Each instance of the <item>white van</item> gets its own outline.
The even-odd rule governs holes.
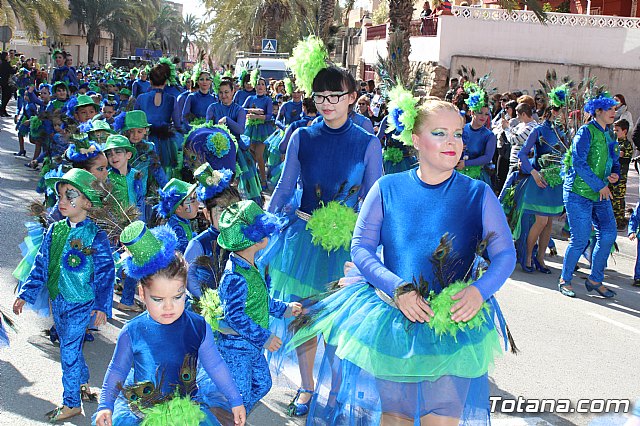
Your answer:
[[[281,54],[269,55],[257,53],[253,53],[240,51],[236,55],[237,60],[235,70],[236,75],[238,76],[241,69],[246,69],[251,70],[259,66],[261,76],[268,80],[282,80],[290,74],[286,64],[289,54]]]

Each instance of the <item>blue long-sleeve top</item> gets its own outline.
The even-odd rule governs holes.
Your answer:
[[[628,235],[635,233],[637,234],[639,230],[640,224],[640,217],[639,208],[640,204],[634,208],[633,212],[630,217],[628,225]]]
[[[62,81],[78,86],[78,81],[76,72],[71,68],[65,65],[61,67],[55,67],[52,73],[51,84],[52,84],[58,81]]]
[[[349,114],[349,118],[357,125],[366,131],[373,135],[375,133],[373,125],[370,119],[369,119],[363,115],[358,113],[353,109]],[[318,115],[318,117],[314,120],[314,124],[324,120],[323,119],[322,115]]]
[[[132,86],[132,96],[136,98],[140,95],[145,93],[150,89],[151,85],[149,81],[148,80],[144,80],[136,79]]]
[[[272,119],[273,107],[273,102],[271,98],[266,95],[252,95],[247,98],[242,106],[246,110],[253,108],[261,108],[264,112],[264,121],[266,122]]]
[[[584,181],[593,191],[598,192],[608,184],[607,175],[604,180],[599,178],[592,170],[587,160],[590,149],[591,139],[591,135],[587,125],[592,124],[599,130],[606,133],[609,131],[604,129],[594,120],[586,125],[581,126],[574,137],[571,148],[572,166],[565,170],[564,188],[570,191],[572,189],[576,176],[580,176]],[[612,161],[612,165],[611,172],[619,175],[620,171],[619,155],[612,155],[612,144],[609,144],[609,155]]]
[[[191,92],[187,90],[183,92],[176,98],[176,107],[179,112],[179,125],[180,129],[182,127],[184,123],[182,123],[182,111],[183,111],[187,96],[191,93]],[[175,125],[178,126],[178,124]]]
[[[232,253],[229,258],[218,290],[224,313],[224,322],[242,338],[261,350],[268,344],[272,334],[270,330],[257,323],[245,310],[248,304],[256,305],[266,304],[269,315],[278,318],[284,317],[288,307],[286,303],[269,296],[269,288],[255,267],[234,253]],[[258,296],[253,293],[249,293],[247,279],[237,270],[241,268],[253,272],[252,276],[259,277],[266,289],[266,298],[262,300],[255,300]],[[261,305],[261,309],[266,306]]]
[[[180,381],[181,368],[187,355],[192,356],[204,369],[216,386],[229,402],[230,406],[234,407],[243,405],[243,401],[230,373],[216,346],[211,328],[201,316],[185,309],[177,320],[169,324],[161,324],[156,321],[146,312],[126,323],[119,335],[113,355],[104,377],[98,410],[108,409],[113,412],[116,399],[120,394],[119,387],[124,385],[133,366],[133,377],[134,383],[149,381],[157,385],[160,378],[162,378],[162,395],[168,396],[173,394],[174,388]]]
[[[307,115],[303,114],[302,118],[290,124],[286,129],[282,139],[279,145],[279,150],[282,154],[286,154],[287,147],[291,137],[295,130],[301,127],[305,127],[309,125],[314,121],[315,117],[311,117]]]
[[[45,109],[47,105],[34,93],[36,92],[28,92],[29,102],[33,103],[40,107],[38,112],[43,112]]]
[[[221,271],[215,270],[218,266],[214,260],[214,246],[216,251],[216,255],[220,256],[220,249],[216,242],[219,232],[212,224],[210,227],[192,239],[188,244],[184,254],[185,259],[189,264],[187,283],[188,291],[195,297],[200,298],[202,294],[202,287],[206,286],[214,289],[218,288],[219,284],[215,279]],[[210,257],[211,261],[212,269],[195,263],[197,259],[202,256]],[[226,265],[226,258],[223,265]]]
[[[176,234],[178,242],[176,250],[184,254],[189,242],[193,237],[193,232],[191,228],[190,221],[186,219],[181,218],[174,213],[169,219],[167,223]]]
[[[69,302],[83,303],[93,299],[93,309],[101,311],[110,316],[110,300],[115,280],[115,268],[107,234],[102,230],[90,219],[74,224],[65,218],[66,223],[71,229],[64,243],[60,264],[60,277],[58,281],[58,288],[62,297]],[[53,232],[55,223],[47,229],[31,270],[27,279],[22,286],[18,296],[30,304],[34,304],[43,286],[47,286],[49,275],[49,264]],[[71,240],[80,240],[84,248],[88,248],[92,251],[88,255],[77,248],[71,247]],[[68,260],[75,256],[80,259],[79,265]]]
[[[542,124],[536,127],[529,135],[525,144],[518,153],[518,158],[521,164],[521,170],[529,175],[533,169],[540,170],[541,168],[538,161],[544,154],[554,154],[562,158],[563,151],[562,142],[558,139],[558,135],[562,136],[565,134],[559,129],[554,130],[554,126],[551,121],[545,120]],[[534,155],[530,161],[529,154],[533,148]]]
[[[477,246],[483,239],[492,234],[487,249],[491,263],[488,269],[474,285],[480,292],[485,300],[491,297],[506,281],[515,267],[516,256],[508,224],[499,202],[488,185],[455,172],[449,178],[437,185],[425,184],[418,176],[416,168],[405,172],[384,176],[372,187],[364,201],[355,228],[351,246],[351,253],[354,264],[371,284],[393,298],[396,288],[422,276],[437,294],[442,288],[430,260],[443,235],[448,232],[452,238],[453,252],[456,257],[445,263],[444,276],[451,276],[453,280],[465,279],[474,260]],[[383,248],[384,264],[375,253],[380,244]],[[424,206],[429,205],[429,213],[425,214]]]
[[[184,90],[185,89],[178,85],[167,84],[165,87],[164,92],[170,95],[175,97],[177,100],[177,98]]]
[[[190,93],[186,98],[182,113],[182,120],[185,125],[189,120],[187,119],[191,114],[197,118],[206,118],[207,109],[210,105],[217,101],[217,97],[210,92],[205,94],[198,90],[198,91]]]
[[[143,140],[133,145],[136,149],[136,156],[129,161],[130,165],[141,173],[141,180],[144,185],[143,190],[144,194],[149,193],[150,189],[163,188],[169,180],[164,170],[161,166],[159,157],[155,149],[154,143],[146,140]],[[153,183],[155,179],[155,186]]]
[[[233,100],[233,102],[239,105],[239,106],[243,106],[245,101],[248,97],[256,94],[256,93],[255,89],[251,91],[247,91],[243,89],[241,89],[235,93]]]
[[[464,126],[463,132],[463,141],[465,145],[465,154],[469,157],[465,162],[465,167],[478,166],[483,166],[492,162],[493,156],[496,148],[497,140],[495,135],[487,127],[483,126],[478,129],[473,129],[470,122]]]
[[[324,203],[334,200],[340,200],[350,207],[356,206],[361,198],[364,198],[374,183],[382,174],[382,155],[378,139],[348,119],[339,129],[332,129],[322,122],[297,129],[292,135],[286,154],[282,175],[274,191],[267,210],[273,213],[278,212],[292,199],[299,177],[302,184],[302,192],[300,210],[310,214]]]
[[[145,112],[149,123],[153,129],[165,128],[170,127],[172,123],[180,122],[180,112],[178,111],[175,97],[158,88],[154,89],[142,94],[136,99],[136,103],[134,109],[141,110]],[[156,93],[162,93],[162,99],[159,106],[155,105],[154,100]]]
[[[246,121],[246,112],[242,107],[234,103],[227,106],[220,102],[215,102],[208,107],[206,113],[206,122],[211,121],[216,125],[222,117],[226,117],[226,125],[239,142],[241,134],[244,134]]]
[[[302,101],[298,102],[293,102],[295,101],[291,100],[284,103],[280,108],[277,116],[275,121],[275,125],[283,131],[285,127],[302,118],[303,113],[302,106]]]
[[[118,170],[112,167],[109,168],[108,179],[112,183],[114,195],[119,202],[126,206],[135,205],[140,212],[140,220],[145,221],[145,217],[146,181],[142,173],[133,167],[128,166],[128,171],[126,176],[122,176]]]

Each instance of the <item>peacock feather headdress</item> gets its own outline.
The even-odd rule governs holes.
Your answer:
[[[387,132],[398,132],[401,134],[392,136],[409,146],[413,146],[412,135],[415,121],[418,114],[417,109],[418,98],[414,97],[412,93],[400,85],[397,85],[389,91],[389,122]]]
[[[469,107],[470,110],[477,113],[487,106],[487,99],[486,92],[477,84],[468,81],[464,83],[464,89],[468,96],[465,102]]]
[[[293,50],[292,55],[287,63],[295,77],[298,87],[308,95],[312,93],[313,80],[321,70],[327,68],[328,54],[324,42],[318,37],[314,36],[310,36],[298,42]]]

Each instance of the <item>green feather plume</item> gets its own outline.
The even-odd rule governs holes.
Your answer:
[[[175,85],[177,84],[176,73],[176,68],[175,64],[170,60],[172,59],[165,57],[161,57],[163,58],[160,58],[158,63],[167,65],[170,69],[170,75],[168,81],[171,85]]]
[[[255,126],[257,126],[264,123],[264,121],[263,120],[255,119],[247,119],[246,122],[246,126],[250,127]]]
[[[191,129],[184,137],[184,143],[186,143],[190,135],[195,131],[199,129],[204,127],[212,129],[214,128],[218,128],[225,131],[228,135],[233,143],[237,143],[235,136],[231,132],[227,126],[223,124],[216,124],[212,121],[208,121],[210,122],[206,122],[198,124],[191,124]]]
[[[481,327],[486,321],[490,311],[488,305],[485,301],[481,308],[475,316],[468,321],[464,322],[456,322],[451,319],[452,314],[451,309],[457,301],[451,297],[466,288],[472,283],[469,281],[457,281],[445,287],[437,296],[434,292],[430,293],[428,300],[431,307],[434,312],[434,316],[428,323],[429,327],[433,329],[438,337],[447,334],[456,339],[458,331],[469,329],[470,330]]]
[[[244,68],[241,68],[238,75],[238,84],[242,86],[240,87],[243,88],[243,82],[245,78],[248,73],[248,70]]]
[[[388,147],[384,149],[383,154],[383,159],[384,161],[388,161],[395,165],[399,163],[403,160],[404,156],[402,150],[396,147]]]
[[[297,84],[309,97],[312,92],[313,81],[321,70],[327,68],[328,53],[323,41],[318,37],[314,36],[310,36],[298,42],[293,50],[292,55],[288,61],[287,64],[295,76]]]
[[[285,78],[284,81],[286,94],[291,95],[293,94],[294,88],[292,80],[289,78]]]
[[[195,126],[200,126],[206,123],[206,118],[202,117],[196,117],[198,118],[194,118],[190,123],[190,125]]]
[[[487,106],[486,92],[482,87],[475,83],[468,81],[464,83],[464,89],[468,96],[465,102],[469,107],[470,110],[474,112],[480,112],[482,108]]]
[[[323,248],[329,252],[342,248],[349,250],[353,233],[357,219],[357,214],[353,209],[342,204],[336,201],[332,201],[322,207],[315,210],[308,222],[305,228],[312,234],[312,243]]]
[[[42,125],[42,121],[38,116],[34,116],[29,119],[29,130],[30,134],[37,134],[39,130]]]
[[[397,139],[409,146],[413,146],[412,135],[414,126],[418,113],[416,106],[419,99],[413,96],[411,92],[405,89],[401,85],[397,85],[389,91],[389,119],[389,123],[387,128],[387,132],[401,131],[399,135],[393,135],[393,138]]]
[[[214,72],[213,75],[213,89],[216,94],[218,94],[220,85],[222,81],[222,75],[218,72]]]
[[[193,84],[196,84],[200,76],[200,75],[203,71],[203,67],[202,62],[197,62],[194,66],[192,70],[191,79]]]
[[[481,177],[482,171],[482,166],[467,166],[469,167],[465,167],[461,170],[458,170],[458,172],[469,177],[474,179],[478,179]]]
[[[260,71],[258,68],[254,68],[251,72],[250,77],[250,83],[254,88],[257,86],[260,76]]]
[[[172,426],[180,424],[183,425],[198,425],[206,416],[204,412],[200,409],[200,405],[188,397],[181,397],[177,391],[173,398],[149,408],[140,409],[144,415],[141,426]]]
[[[224,73],[223,77],[232,78],[233,76],[233,74],[231,70],[229,69],[227,69]]]
[[[219,322],[224,316],[220,298],[217,291],[209,288],[206,288],[203,292],[201,297],[198,302],[198,305],[200,309],[200,313],[215,332],[219,329]]]
[[[550,187],[554,187],[563,184],[563,179],[561,175],[561,167],[556,165],[557,166],[552,166],[545,168],[543,168],[540,172],[544,179]]]

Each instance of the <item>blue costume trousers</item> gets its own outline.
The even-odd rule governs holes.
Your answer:
[[[264,353],[264,349],[259,349],[247,341],[238,336],[219,334],[217,341],[219,351],[230,371],[236,385],[243,398],[244,405],[248,413],[271,389],[272,383],[270,372]]]
[[[570,241],[565,253],[561,277],[565,283],[570,283],[577,263],[589,241],[591,235],[592,225],[595,230],[596,236],[596,242],[593,250],[591,272],[589,279],[594,282],[601,283],[604,279],[604,272],[609,254],[617,236],[617,229],[611,200],[592,201],[575,193],[566,190],[562,193],[571,235]]]
[[[137,280],[130,277],[125,274],[124,273],[123,288],[120,303],[127,305],[134,305],[134,299],[137,287]]]
[[[67,302],[60,293],[52,303],[52,309],[54,321],[59,336],[62,373],[62,381],[64,389],[63,398],[63,404],[69,407],[81,407],[80,385],[89,382],[89,370],[83,355],[83,347],[85,331],[89,324],[93,301],[79,303]]]
[[[635,265],[634,272],[634,280],[640,279],[640,239],[636,238],[637,248],[637,252]]]

